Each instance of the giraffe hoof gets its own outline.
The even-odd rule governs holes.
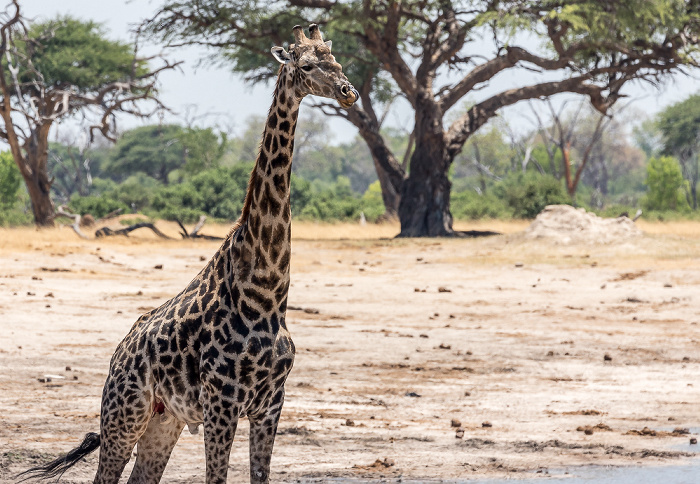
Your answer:
[[[191,423],[189,423],[188,425],[187,423],[188,429],[191,435],[197,435],[199,432],[199,424]]]

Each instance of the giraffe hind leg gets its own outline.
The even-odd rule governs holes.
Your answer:
[[[159,483],[172,451],[177,442],[185,424],[171,416],[166,418],[162,415],[155,415],[151,419],[146,430],[140,438],[137,445],[137,456],[135,464],[127,484],[155,484]]]

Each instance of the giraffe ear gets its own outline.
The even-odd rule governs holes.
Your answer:
[[[332,42],[333,41],[329,40],[325,42],[325,44],[329,49],[330,51],[332,48]]]
[[[271,52],[273,56],[276,60],[282,64],[286,64],[291,63],[292,59],[288,52],[286,52],[284,48],[277,46],[271,48]]]

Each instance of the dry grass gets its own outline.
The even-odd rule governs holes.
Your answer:
[[[56,249],[70,250],[78,252],[90,250],[96,246],[128,246],[148,248],[152,249],[154,245],[173,244],[183,248],[187,244],[193,245],[212,244],[204,241],[181,241],[177,223],[159,220],[155,223],[161,231],[176,240],[166,241],[158,238],[149,229],[141,229],[133,233],[128,237],[112,237],[101,239],[82,240],[68,227],[38,230],[32,227],[0,228],[0,253]],[[303,221],[294,221],[292,230],[293,240],[347,240],[368,241],[394,238],[400,231],[398,223],[370,224],[362,226],[356,223],[319,223]],[[646,234],[650,235],[650,243],[667,246],[667,259],[676,259],[673,241],[666,238],[675,239],[684,246],[686,241],[694,245],[696,241],[700,241],[700,221],[653,222],[639,221],[638,225]],[[489,230],[507,235],[516,234],[526,229],[530,222],[521,220],[504,221],[500,220],[487,220],[483,221],[459,221],[455,223],[456,230]],[[224,237],[230,231],[231,224],[217,224],[207,223],[201,233]],[[94,233],[94,229],[84,230],[89,234]]]
[[[635,224],[647,234],[662,235],[669,235],[685,237],[700,237],[700,221],[686,221],[654,222],[639,220]]]

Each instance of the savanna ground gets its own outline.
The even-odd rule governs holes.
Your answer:
[[[543,476],[589,464],[623,466],[697,465],[690,439],[700,430],[700,310],[700,223],[639,224],[647,236],[615,245],[564,246],[528,240],[518,233],[528,224],[491,222],[459,227],[496,230],[507,235],[483,239],[395,240],[396,226],[315,225],[295,222],[288,324],[298,350],[273,456],[273,482],[341,480],[457,481],[491,477],[499,479]],[[218,247],[218,242],[157,240],[148,232],[117,238],[83,241],[65,228],[37,233],[32,229],[0,230],[0,482],[13,482],[12,474],[73,448],[87,431],[98,431],[100,394],[113,350],[139,315],[179,292]],[[191,435],[185,429],[162,482],[204,482],[203,435]],[[247,423],[240,426],[232,452],[229,482],[247,481]],[[63,482],[90,483],[96,467],[96,453],[70,471]],[[211,225],[201,232],[224,235],[228,228]],[[162,230],[175,236],[175,227],[161,222]],[[689,428],[691,435],[672,431]]]

